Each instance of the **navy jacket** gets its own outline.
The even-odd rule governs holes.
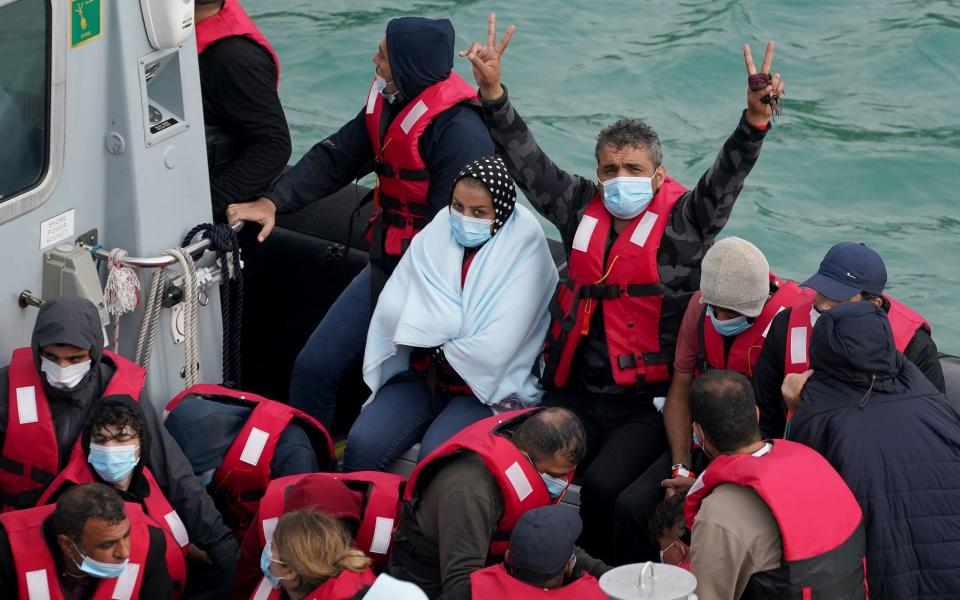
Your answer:
[[[867,574],[871,599],[960,598],[960,418],[947,404],[944,397],[913,363],[896,350],[890,325],[884,314],[873,303],[855,302],[837,306],[819,317],[811,338],[811,367],[816,371],[803,390],[803,404],[789,425],[788,438],[808,445],[822,453],[846,481],[862,506],[867,538]]]
[[[267,195],[276,205],[278,213],[290,213],[337,191],[352,181],[373,172],[373,149],[365,126],[365,109],[361,109],[357,116],[343,126],[340,130],[313,146],[290,171],[277,181]],[[391,19],[386,30],[387,51],[394,79],[401,92],[401,99],[387,107],[393,112],[388,116],[390,123],[405,104],[418,95],[427,87],[450,76],[453,58],[454,30],[448,19],[434,20],[415,17]],[[494,153],[494,147],[478,110],[461,104],[439,115],[426,129],[419,142],[419,149],[430,173],[428,198],[433,210],[438,211],[449,204],[451,188],[456,176],[467,163]]]

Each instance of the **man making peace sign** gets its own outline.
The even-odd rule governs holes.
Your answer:
[[[499,154],[503,155],[511,175],[537,210],[558,227],[569,258],[569,276],[559,286],[552,311],[554,318],[548,338],[543,383],[549,391],[543,403],[571,408],[582,420],[588,436],[588,465],[581,494],[581,513],[584,523],[581,545],[594,556],[611,561],[617,496],[664,453],[664,420],[672,463],[691,472],[691,425],[688,406],[668,400],[663,421],[651,401],[667,394],[679,324],[691,294],[699,288],[701,259],[727,221],[748,173],[755,163],[784,86],[778,74],[769,75],[774,46],[769,42],[759,75],[747,45],[743,50],[749,78],[746,110],[712,166],[690,192],[666,174],[658,135],[647,124],[635,119],[622,119],[601,130],[596,142],[597,181],[564,172],[546,156],[510,102],[500,79],[501,59],[515,30],[512,25],[497,44],[495,15],[489,15],[486,45],[476,43],[460,54],[471,61],[483,104],[483,115]],[[666,488],[679,488],[690,484],[680,477],[663,482]],[[670,476],[669,469],[654,482],[655,493],[661,478]]]

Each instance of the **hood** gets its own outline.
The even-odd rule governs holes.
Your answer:
[[[40,368],[39,348],[51,344],[67,344],[90,350],[94,367],[100,361],[104,346],[104,331],[96,306],[87,299],[72,297],[60,297],[43,303],[39,309],[32,336],[31,346],[36,366]]]
[[[851,302],[838,305],[822,314],[814,327],[810,344],[810,365],[816,373],[815,378],[825,374],[842,381],[866,387],[873,381],[884,381],[896,377],[902,369],[904,357],[896,348],[890,323],[884,311],[871,302]]]
[[[210,469],[219,468],[227,451],[249,418],[252,408],[220,402],[197,396],[188,396],[168,415],[164,423],[168,431],[184,452],[194,471],[198,475]]]
[[[446,19],[430,19],[419,17],[403,17],[390,20],[386,29],[386,42],[389,62],[394,81],[406,102],[413,99],[429,86],[448,78],[452,70],[455,32],[451,22]]]
[[[87,423],[85,423],[82,433],[81,440],[82,449],[85,455],[89,455],[90,435],[87,428],[93,413],[97,408],[107,404],[113,404],[126,406],[140,418],[144,425],[143,431],[140,436],[140,454],[141,458],[134,470],[138,472],[142,469],[150,454],[151,440],[150,433],[145,413],[141,404],[128,395],[112,395],[103,397],[90,412]]]

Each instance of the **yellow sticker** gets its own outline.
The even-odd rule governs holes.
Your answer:
[[[71,16],[71,48],[75,48],[102,36],[102,7],[101,0],[71,0],[70,4]]]

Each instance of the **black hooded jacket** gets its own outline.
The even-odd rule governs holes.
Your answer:
[[[335,133],[318,143],[287,173],[277,181],[267,195],[276,204],[278,213],[290,213],[339,190],[352,181],[373,172],[373,149],[365,126],[365,109],[361,109],[357,116]],[[394,80],[402,95],[396,103],[387,105],[390,123],[407,103],[431,85],[448,78],[452,68],[455,30],[447,19],[434,20],[417,17],[403,17],[389,21],[386,31],[387,52]],[[453,181],[463,167],[474,160],[494,153],[494,147],[479,112],[461,103],[437,116],[424,132],[419,141],[420,153],[430,173],[428,200],[434,213],[447,206]]]
[[[919,369],[896,350],[889,321],[873,303],[859,302],[840,305],[821,315],[814,328],[810,343],[811,365],[815,372],[802,391],[803,403],[790,424],[787,437],[816,449],[837,469],[861,504],[866,528],[867,574],[871,599],[960,598],[960,464],[960,418],[947,404],[944,397]]]
[[[51,343],[69,344],[90,350],[92,359],[91,370],[77,386],[70,390],[60,390],[44,385],[57,438],[62,469],[68,460],[70,452],[90,414],[90,409],[101,397],[116,369],[112,361],[103,355],[104,333],[96,307],[86,299],[61,297],[47,302],[40,308],[34,328],[31,346],[38,369],[40,364],[39,349]],[[207,552],[216,566],[222,585],[226,586],[232,578],[239,546],[225,525],[213,502],[199,482],[183,453],[161,423],[156,411],[142,394],[140,403],[151,441],[149,451],[143,453],[158,483],[182,519],[192,542]],[[9,412],[9,384],[6,367],[0,370],[0,444],[5,436]]]

